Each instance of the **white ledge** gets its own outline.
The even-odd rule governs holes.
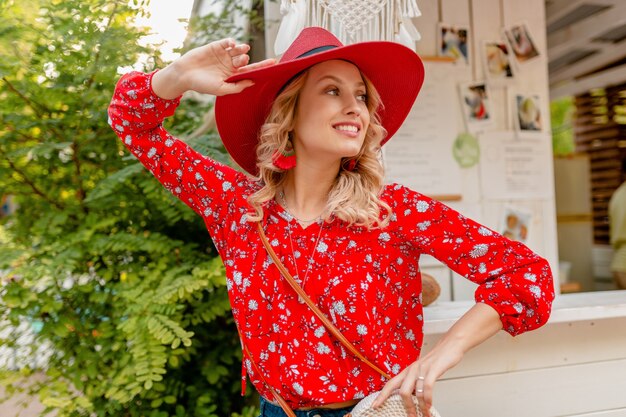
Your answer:
[[[621,291],[609,291],[567,294],[557,295],[553,307],[552,313],[547,325],[566,322],[585,321],[612,318],[626,317],[626,290]],[[424,323],[424,334],[438,334],[445,333],[474,303],[470,301],[458,301],[454,302],[438,302],[424,309],[425,325]]]

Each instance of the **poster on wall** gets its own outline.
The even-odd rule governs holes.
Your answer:
[[[429,75],[412,109],[403,125],[390,141],[383,146],[384,162],[387,182],[398,182],[426,195],[444,200],[452,200],[459,199],[461,194],[461,168],[453,153],[454,145],[461,122],[456,87],[457,80],[469,79],[469,71],[450,62],[425,61],[426,71]]]
[[[470,61],[469,36],[470,31],[468,27],[456,26],[444,23],[439,23],[437,29],[438,30],[437,39],[438,46],[437,51],[438,56],[449,57],[454,58],[455,62],[461,64],[469,65]]]
[[[534,43],[531,35],[526,24],[520,24],[504,29],[504,35],[513,52],[518,63],[524,63],[530,61],[530,60],[539,56],[539,52]]]
[[[508,207],[504,207],[503,214],[501,221],[500,233],[507,238],[525,243],[527,242],[532,221],[532,213],[518,208],[506,206]]]
[[[471,83],[463,83],[459,85],[460,101],[467,130],[472,133],[478,132],[490,129],[495,125],[494,117],[492,109],[490,90],[485,82],[473,82]]]
[[[508,200],[552,199],[554,195],[552,164],[552,145],[549,134],[539,133],[544,140],[532,141],[519,140],[516,136],[516,132],[508,131],[492,131],[483,133],[479,136],[481,156],[480,171],[482,191],[485,199]]]
[[[540,95],[536,93],[526,92],[517,92],[511,91],[509,100],[512,110],[513,125],[520,134],[520,136],[533,137],[542,132],[544,123],[541,112],[542,104]]]
[[[482,44],[482,60],[485,73],[488,83],[495,85],[506,84],[514,79],[514,66],[512,60],[512,55],[510,49],[505,42],[499,41],[484,41]]]

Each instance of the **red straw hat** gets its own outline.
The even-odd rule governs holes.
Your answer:
[[[225,147],[235,161],[248,172],[254,175],[258,174],[256,163],[256,147],[258,143],[260,129],[269,114],[273,101],[283,86],[294,76],[307,68],[324,61],[338,59],[352,62],[373,83],[379,93],[384,107],[378,109],[382,124],[388,133],[382,144],[388,141],[403,123],[411,108],[423,83],[424,71],[422,61],[415,52],[398,43],[383,41],[364,42],[344,46],[333,34],[322,28],[310,27],[304,29],[285,52],[277,64],[232,76],[226,81],[231,82],[247,79],[252,80],[255,84],[239,93],[216,97],[215,113],[218,130]]]

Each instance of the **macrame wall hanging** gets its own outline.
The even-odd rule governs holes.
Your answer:
[[[399,42],[413,49],[420,36],[410,18],[421,16],[416,0],[281,0],[280,12],[283,17],[277,36],[275,44],[275,55],[281,55],[304,27],[315,26],[321,26],[332,32],[345,44],[374,40],[383,40]]]

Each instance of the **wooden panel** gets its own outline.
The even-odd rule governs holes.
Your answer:
[[[612,127],[604,128],[594,129],[587,132],[581,132],[583,131],[576,132],[576,143],[582,143],[589,142],[595,139],[599,139],[610,138],[614,137],[619,134],[619,129]],[[586,122],[577,118],[577,123],[584,123]]]
[[[597,412],[601,410],[617,410],[626,408],[626,397],[623,391],[626,368],[626,359],[614,361],[596,362],[571,366],[559,366],[522,372],[504,373],[472,378],[463,378],[441,381],[435,387],[434,403],[443,416],[519,417],[538,416],[563,416]]]
[[[599,244],[607,244],[610,237],[607,220],[607,203],[614,191],[622,182],[621,166],[622,160],[625,156],[620,149],[620,144],[626,137],[626,127],[612,121],[621,110],[619,106],[623,103],[622,91],[626,89],[626,85],[607,88],[599,92],[584,94],[576,98],[575,102],[578,108],[578,114],[601,114],[607,123],[599,124],[594,124],[596,118],[587,116],[575,118],[575,139],[577,152],[587,152],[591,158],[590,173],[593,203],[593,211],[594,241]]]
[[[464,277],[452,271],[452,292],[454,301],[461,301],[474,300],[474,293],[477,287],[477,285]]]
[[[472,24],[472,38],[470,39],[473,46],[474,58],[472,64],[474,76],[476,80],[485,80],[485,75],[483,57],[483,41],[497,41],[502,40],[501,29],[502,25],[501,18],[501,4],[500,0],[474,0],[471,2]],[[501,103],[493,106],[492,111],[496,125],[496,129],[506,130],[513,129],[513,126],[509,126],[510,122],[509,111],[510,106],[505,86],[500,86],[490,85],[490,91],[492,98],[492,103]]]
[[[501,332],[467,353],[461,363],[446,373],[441,380],[463,378],[515,371],[529,371],[557,366],[583,364],[593,361],[605,361],[626,360],[626,318],[615,318],[593,321],[581,321],[552,324],[534,331],[513,338],[507,333]],[[430,351],[442,335],[428,334],[424,340],[424,352]]]
[[[619,161],[614,159],[609,159],[611,160],[601,160],[595,161],[591,164],[591,168],[594,169],[608,168],[609,169],[620,169],[620,163]]]
[[[441,15],[440,17],[442,22],[454,25],[461,25],[469,27],[471,23],[470,18],[470,9],[469,0],[440,0],[441,11]]]
[[[418,5],[422,14],[420,17],[412,19],[413,22],[419,31],[422,39],[416,44],[416,50],[419,55],[428,56],[437,56],[437,43],[436,41],[437,25],[440,13],[438,0],[420,0]]]
[[[621,175],[620,171],[618,170],[612,169],[608,170],[604,169],[605,170],[598,170],[591,175],[592,181],[598,179],[596,180],[609,179],[616,179],[614,178],[620,179]]]
[[[603,125],[589,124],[583,124],[579,126],[578,123],[573,131],[577,134],[582,134],[587,132],[591,132],[609,129],[613,129],[620,126],[616,124],[611,122],[612,123],[601,124]]]
[[[562,417],[622,417],[626,416],[626,408],[620,408],[618,409],[608,410],[589,413],[581,414],[571,414],[567,416]]]
[[[618,158],[620,154],[620,153],[618,149],[610,149],[612,150],[608,150],[599,152],[595,152],[589,155],[591,156],[592,161],[595,160],[605,158]]]

